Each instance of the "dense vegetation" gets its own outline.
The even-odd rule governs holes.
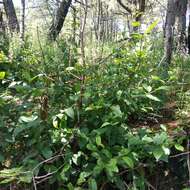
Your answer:
[[[96,51],[88,41],[87,49],[74,43],[71,38],[60,37],[55,41],[40,39],[38,34],[36,41],[26,34],[24,41],[19,39],[17,35],[3,35],[0,44],[0,154],[0,190],[8,189],[15,190],[19,189],[50,190],[105,190],[118,189],[123,190],[168,189],[189,190],[190,161],[189,148],[189,111],[190,107],[189,86],[190,79],[189,74],[189,55],[180,51],[176,48],[170,64],[166,65],[163,45],[164,39],[162,33],[154,31],[158,23],[157,19],[147,26],[143,33],[134,30],[127,39],[114,43],[110,40],[103,45],[105,49],[101,56],[93,61],[91,51]],[[140,22],[132,22],[133,27],[140,27]]]

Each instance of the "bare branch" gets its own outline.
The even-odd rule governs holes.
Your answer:
[[[130,8],[123,4],[124,3],[120,0],[117,0],[117,1],[121,7],[127,11],[128,13],[132,15],[132,10]]]

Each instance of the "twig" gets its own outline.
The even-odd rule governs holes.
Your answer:
[[[157,190],[154,186],[147,181],[145,182],[151,189],[156,190]]]
[[[33,181],[34,190],[37,190],[37,187],[34,176],[33,179],[32,177]]]
[[[190,140],[188,138],[187,143],[187,150],[188,152],[187,156],[187,160],[188,174],[189,175],[188,186],[190,183],[190,156],[189,151],[190,147],[189,149],[190,144]]]
[[[48,159],[43,161],[38,164],[33,168],[32,173],[34,173],[37,168],[43,164],[46,163],[53,161],[58,158],[63,156],[66,154],[60,154],[55,156],[54,156]]]
[[[107,183],[108,182],[104,182],[101,187],[100,190],[103,190],[105,186]]]
[[[186,155],[189,155],[190,153],[190,151],[186,152],[185,152],[178,154],[170,156],[170,158],[174,158]]]

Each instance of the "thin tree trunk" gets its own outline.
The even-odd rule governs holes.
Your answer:
[[[84,14],[84,18],[81,18],[81,22],[80,35],[80,43],[81,53],[82,63],[84,67],[86,64],[85,48],[85,44],[84,37],[85,29],[87,21],[87,8],[88,8],[87,4],[87,0],[84,0],[84,8],[83,6]]]
[[[136,22],[140,22],[141,24],[142,16],[144,14],[146,6],[146,1],[144,0],[139,0],[139,6],[137,14],[135,20]],[[133,26],[133,31],[136,32],[138,31],[140,27],[139,26],[135,26],[134,28]]]
[[[190,16],[189,14],[189,19],[188,32],[188,36],[187,43],[188,49],[188,53],[190,56]]]
[[[25,35],[25,0],[21,0],[22,9],[21,14],[21,34],[20,37],[21,35],[21,40],[24,41]]]
[[[166,19],[165,36],[165,51],[166,63],[168,66],[171,62],[173,46],[173,26],[174,28],[176,14],[175,9],[176,8],[175,5],[175,0],[168,0],[167,13]]]
[[[0,8],[0,34],[3,35],[5,34],[5,27],[3,19],[3,12]]]
[[[178,13],[178,19],[179,17],[178,21],[179,21],[178,25],[179,27],[178,26],[179,40],[179,48],[183,50],[186,48],[185,42],[186,36],[186,17],[187,7],[188,1],[186,0],[178,0],[177,4],[178,10],[179,8]]]
[[[7,18],[8,18],[8,22],[9,28],[11,32],[19,32],[19,25],[18,20],[16,14],[16,13],[13,2],[12,0],[3,0],[3,3]]]
[[[57,37],[61,31],[62,28],[67,15],[72,2],[72,0],[62,0],[60,3],[60,4],[56,12],[55,18],[54,18],[50,28],[49,31],[48,39],[49,38],[51,40],[56,40]]]

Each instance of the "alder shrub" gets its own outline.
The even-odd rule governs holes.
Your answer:
[[[71,55],[66,43],[62,41],[57,45],[43,46],[43,52],[31,47],[30,43],[16,51],[12,50],[13,56],[9,62],[0,60],[0,90],[0,140],[0,158],[1,164],[0,183],[3,187],[13,182],[21,185],[26,184],[32,185],[42,183],[42,180],[60,190],[65,189],[88,189],[92,190],[103,189],[146,189],[149,185],[150,173],[154,176],[157,166],[161,163],[167,163],[173,147],[178,151],[184,151],[182,144],[184,137],[173,139],[165,125],[158,125],[154,127],[140,125],[149,118],[159,121],[159,117],[163,117],[160,111],[168,100],[167,95],[171,87],[178,79],[173,77],[172,68],[168,79],[162,78],[159,48],[152,46],[145,36],[137,34],[133,36],[129,43],[113,49],[112,55],[101,64],[91,65],[90,62],[85,65],[78,64],[77,59],[69,59],[69,57],[76,57],[76,55]],[[10,67],[4,67],[7,63]]]

